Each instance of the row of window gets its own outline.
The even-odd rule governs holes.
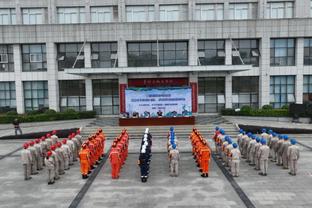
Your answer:
[[[188,19],[188,4],[176,4],[174,5],[159,5],[159,21],[182,21]],[[126,22],[146,22],[155,21],[155,5],[145,5],[143,6],[126,6]],[[59,24],[80,23],[86,23],[86,12],[85,7],[57,7],[57,20]],[[195,13],[195,20],[224,20],[224,4],[219,3],[217,4],[196,4]],[[258,15],[258,3],[229,3],[229,19],[256,19]],[[104,6],[102,7],[90,7],[90,15],[91,17],[90,22],[94,23],[113,22],[118,20],[118,6]],[[292,18],[294,13],[294,4],[293,0],[288,2],[268,2],[266,8],[267,18]],[[22,24],[43,24],[48,23],[48,8],[22,8]],[[2,8],[0,11],[0,24],[4,25],[11,24],[16,24],[16,12],[14,8]],[[312,15],[312,8],[311,10],[311,17]]]
[[[198,79],[198,94],[199,112],[217,112],[225,107],[225,77],[206,77]],[[118,80],[92,80],[93,94],[93,108],[100,114],[118,114],[119,110],[119,103]],[[232,98],[233,108],[238,108],[247,105],[253,107],[258,107],[259,93],[259,77],[232,77]],[[61,80],[59,83],[60,108],[62,112],[67,109],[74,109],[78,111],[86,111],[85,80]],[[295,102],[295,76],[270,76],[270,104],[275,108],[279,108],[287,104]],[[48,86],[48,81],[23,81],[25,110],[28,111],[49,107]],[[16,105],[15,82],[0,82],[0,112],[16,109]],[[312,102],[312,75],[305,75],[303,83],[303,102]]]
[[[184,66],[188,65],[188,41],[151,41],[147,42],[127,42],[128,67],[170,66]],[[259,46],[259,39],[243,39],[239,40],[232,40],[232,65],[240,65],[249,64],[255,66],[259,66],[260,53]],[[292,38],[286,39],[271,39],[270,48],[270,66],[294,66],[296,53],[296,40]],[[61,71],[67,68],[85,68],[84,45],[80,43],[57,44],[57,53],[58,69]],[[225,65],[225,40],[198,40],[198,65]],[[47,71],[46,44],[25,44],[21,46],[22,60],[22,71]],[[92,68],[103,68],[118,67],[117,46],[117,42],[111,42],[107,43],[91,43],[91,64]],[[14,71],[13,45],[0,45],[0,72],[10,72]],[[312,65],[312,38],[306,38],[304,41],[304,65]]]

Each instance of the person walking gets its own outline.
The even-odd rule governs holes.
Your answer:
[[[16,136],[17,134],[18,131],[21,135],[22,133],[22,131],[20,127],[20,121],[16,118],[14,119],[12,124],[14,125],[15,133]]]

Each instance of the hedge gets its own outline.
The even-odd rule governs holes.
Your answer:
[[[73,110],[68,110],[64,112],[56,112],[52,110],[48,110],[43,113],[41,113],[37,114],[33,112],[24,114],[15,114],[11,112],[3,115],[0,115],[0,123],[3,124],[8,123],[12,123],[15,118],[17,118],[21,123],[32,122],[50,121],[65,120],[78,119],[95,118],[97,112],[93,111],[77,112]]]
[[[234,109],[223,109],[221,113],[222,115],[241,116],[247,116],[272,117],[289,117],[289,113],[288,109],[248,109],[250,110],[244,109],[242,108],[241,110],[236,112]]]

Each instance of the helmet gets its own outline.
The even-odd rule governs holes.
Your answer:
[[[146,128],[145,130],[145,134],[149,133],[149,128]]]
[[[47,133],[49,134],[46,134],[46,137],[49,138],[51,137],[51,134]]]
[[[251,137],[252,135],[251,131],[250,133],[249,131],[247,134],[248,137]]]
[[[292,145],[295,145],[297,142],[295,138],[292,138],[290,141]]]
[[[268,129],[268,133],[271,134],[274,132],[270,129],[269,131]]]
[[[245,131],[243,129],[239,129],[239,133],[243,133]]]
[[[228,142],[228,141],[230,137],[227,135],[224,137],[224,140]]]
[[[55,145],[51,145],[50,148],[53,152],[56,148]]]
[[[266,129],[264,128],[260,131],[262,131],[262,133],[266,133]]]
[[[283,135],[279,134],[278,137],[280,140],[283,139]]]
[[[259,143],[260,142],[260,138],[258,137],[256,137],[256,142]]]
[[[26,149],[30,146],[29,145],[28,143],[24,143],[23,146],[24,149]]]
[[[84,149],[88,146],[87,145],[86,143],[83,143],[81,147]]]
[[[116,147],[117,146],[117,142],[114,141],[112,145],[112,147]]]
[[[80,130],[79,128],[76,132],[76,134],[80,134]]]
[[[216,132],[217,131],[220,129],[217,125],[215,128]]]
[[[272,132],[272,136],[275,137],[278,135],[274,132]]]
[[[285,135],[283,136],[284,140],[288,140],[289,139],[288,135]]]
[[[38,139],[35,139],[35,142],[36,144],[40,143],[40,139],[36,138]]]
[[[220,129],[220,132],[223,136],[225,133],[226,132],[222,129]]]
[[[67,142],[66,138],[65,140],[64,138],[62,141],[63,144],[66,144]]]
[[[71,133],[71,136],[74,137],[75,137],[75,133]]]
[[[173,132],[174,131],[174,127],[170,127],[170,132]]]
[[[237,146],[237,143],[233,143],[233,148],[237,148],[238,144]]]
[[[32,141],[29,141],[29,145],[32,146],[34,145],[34,141],[30,140]]]
[[[229,137],[228,144],[232,144],[232,139],[230,138]]]
[[[41,139],[43,141],[45,141],[46,137],[44,136],[42,136]]]
[[[251,135],[251,137],[253,140],[256,139],[256,135],[252,134],[254,135]]]
[[[47,152],[47,157],[50,157],[52,154],[52,152],[50,151]]]
[[[57,142],[56,146],[57,144],[57,147],[61,147],[62,145],[62,143],[61,142]]]
[[[176,144],[172,144],[172,148],[175,149],[176,149]]]
[[[262,145],[266,144],[266,139],[261,139],[261,144],[264,144]]]
[[[52,135],[56,135],[57,133],[56,129],[55,131],[54,129],[51,133]]]

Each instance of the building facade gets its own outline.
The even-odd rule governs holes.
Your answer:
[[[96,110],[98,114],[118,114],[124,111],[124,90],[128,87],[181,86],[189,85],[192,89],[193,113],[211,113],[218,112],[223,108],[236,108],[246,105],[257,107],[270,104],[277,108],[290,103],[312,102],[312,0],[169,0],[73,0],[69,1],[59,0],[16,0],[12,1],[0,0],[0,111],[16,109],[19,114],[44,107],[60,111],[70,108],[81,111]]]

